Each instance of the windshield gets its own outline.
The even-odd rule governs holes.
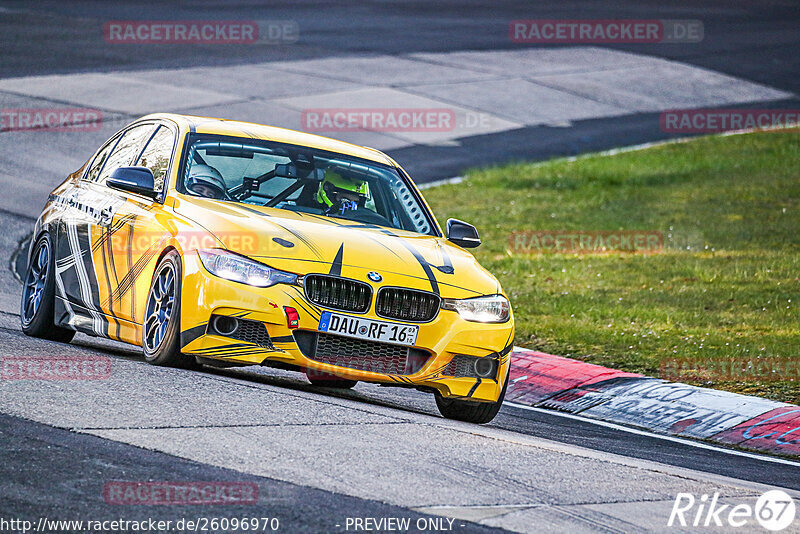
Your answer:
[[[220,200],[258,205],[382,226],[436,236],[429,213],[420,203],[396,170],[388,166],[342,155],[299,146],[249,139],[214,135],[192,134],[189,139],[179,190],[187,194]]]

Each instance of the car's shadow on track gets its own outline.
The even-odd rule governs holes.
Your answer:
[[[89,350],[102,352],[106,355],[112,355],[130,361],[144,361],[140,351],[137,351],[135,347],[126,350],[124,347],[114,347],[93,342],[92,337],[88,339],[77,339],[68,344],[74,347],[81,347]]]
[[[280,376],[250,372],[246,368],[234,369],[221,369],[204,366],[201,372],[243,380],[250,382],[321,395],[328,397],[345,399],[380,407],[393,409],[409,413],[438,416],[434,411],[428,411],[410,406],[401,402],[394,402],[390,400],[378,398],[368,394],[364,391],[354,390],[345,390],[315,386],[307,382],[302,378],[295,378],[287,376]],[[402,389],[411,389],[416,395],[426,395],[426,393],[413,391],[413,388],[398,388]],[[380,386],[370,384],[369,386],[376,388]],[[391,388],[381,387],[381,389],[387,390]]]
[[[383,391],[345,390],[315,386],[304,379],[302,374],[294,373],[296,377],[283,372],[264,367],[216,368],[204,365],[193,372],[235,379],[247,382],[297,391],[328,397],[354,401],[378,407],[391,409],[412,414],[440,417],[433,403],[429,408],[416,407],[409,404],[429,394],[415,391],[411,388],[381,387]],[[78,335],[69,345],[73,347],[80,348],[129,361],[145,363],[140,348],[117,341],[83,335]],[[392,400],[381,396],[389,393],[393,396],[405,389],[411,389],[410,395],[403,395],[403,400]],[[22,334],[17,322],[13,329]],[[380,386],[370,384],[367,387],[373,390]],[[361,383],[356,388],[363,388],[367,384]],[[18,318],[17,314],[8,313],[9,319],[12,315]],[[257,369],[262,372],[252,372]]]
[[[357,388],[367,387],[372,391],[358,390],[345,390],[315,386],[306,381],[302,374],[285,371],[276,371],[270,368],[257,366],[230,368],[217,368],[204,365],[192,372],[228,378],[249,383],[275,387],[333,398],[348,400],[412,414],[425,415],[440,418],[433,405],[428,409],[408,405],[407,401],[414,402],[414,396],[425,396],[430,394],[416,391],[412,388],[392,388],[362,383]],[[69,345],[93,351],[101,352],[106,355],[134,362],[146,363],[139,348],[103,339],[81,336]],[[411,395],[406,396],[400,401],[379,397],[379,395],[395,390],[394,394],[404,389],[410,389]],[[374,391],[379,387],[382,391]]]

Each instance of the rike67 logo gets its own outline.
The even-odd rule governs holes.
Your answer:
[[[666,526],[697,527],[732,527],[737,528],[759,524],[765,529],[776,532],[788,528],[794,521],[796,513],[796,508],[792,497],[782,490],[771,490],[760,496],[754,506],[747,504],[721,504],[719,500],[720,496],[718,492],[710,496],[704,493],[699,499],[689,493],[679,493],[676,498],[668,521]]]

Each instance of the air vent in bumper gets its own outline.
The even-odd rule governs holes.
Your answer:
[[[496,379],[498,366],[498,360],[492,356],[482,357],[477,357],[465,355],[455,355],[447,365],[442,373],[443,375],[461,378],[481,378]]]
[[[264,323],[257,321],[227,316],[217,315],[212,315],[209,324],[208,333],[214,334],[255,344],[264,348],[273,349],[273,345]]]
[[[363,340],[330,334],[305,331],[295,331],[294,336],[299,348],[307,358],[319,362],[346,368],[385,374],[402,375],[410,375],[419,371],[429,359],[430,354],[423,350],[384,343]]]

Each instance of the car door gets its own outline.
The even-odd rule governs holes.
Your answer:
[[[104,297],[102,301],[103,311],[112,318],[116,330],[111,336],[122,340],[139,342],[144,303],[149,287],[153,267],[169,236],[157,219],[157,214],[161,211],[166,178],[175,149],[176,131],[171,124],[157,123],[136,150],[132,160],[126,164],[146,167],[153,171],[155,190],[162,193],[156,201],[143,196],[109,188],[104,181],[112,172],[104,170],[95,185],[99,194],[113,195],[120,202],[109,222],[96,228],[95,242],[103,244],[97,250],[95,265],[98,279],[105,283]]]
[[[152,136],[158,125],[152,122],[134,124],[113,138],[98,152],[86,173],[73,187],[64,192],[67,207],[58,226],[57,247],[56,282],[71,324],[78,329],[87,333],[120,339],[121,322],[130,321],[131,314],[126,307],[131,304],[124,299],[129,291],[126,280],[132,277],[132,267],[126,260],[135,256],[118,249],[129,245],[128,234],[132,234],[137,217],[147,213],[152,201],[112,189],[104,184],[115,168],[131,165],[139,156],[145,144]]]

